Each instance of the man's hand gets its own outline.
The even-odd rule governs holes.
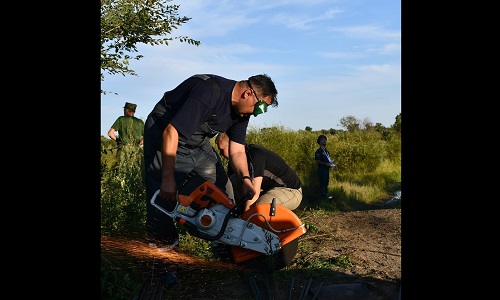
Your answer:
[[[168,201],[169,202],[177,202],[176,195],[177,192],[175,178],[171,177],[166,180],[163,180],[161,184],[160,189],[159,197],[164,199]]]
[[[248,195],[250,192],[252,199],[255,194],[255,190],[251,181],[249,180],[243,180],[242,185],[242,195]],[[248,204],[248,201],[247,202]]]

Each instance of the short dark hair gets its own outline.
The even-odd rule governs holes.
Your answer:
[[[320,139],[325,138],[323,139],[327,140],[327,137],[326,136],[322,134],[323,135],[320,135],[317,139],[317,143],[320,144]]]
[[[253,87],[258,91],[262,98],[263,97],[271,96],[271,101],[270,105],[274,107],[278,106],[277,96],[278,92],[273,81],[272,81],[271,77],[266,74],[262,74],[258,75],[255,75],[248,78],[252,86]]]

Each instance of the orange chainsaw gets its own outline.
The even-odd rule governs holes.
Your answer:
[[[186,228],[191,235],[213,242],[229,245],[234,262],[243,264],[253,262],[257,259],[267,258],[266,267],[273,269],[279,269],[289,265],[295,256],[298,246],[298,238],[306,232],[305,226],[295,213],[283,206],[276,204],[274,198],[272,203],[256,205],[241,214],[245,202],[253,197],[249,194],[237,204],[225,193],[212,183],[201,176],[194,174],[187,179],[177,193],[177,203],[169,202],[162,198],[158,197],[159,189],[152,197],[151,204]]]

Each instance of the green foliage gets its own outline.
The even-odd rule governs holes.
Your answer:
[[[340,122],[341,126],[347,130],[347,131],[352,133],[358,130],[360,130],[360,121],[353,116],[351,115],[341,118]]]
[[[353,132],[345,132],[339,133],[328,139],[327,147],[336,164],[336,172],[362,173],[374,171],[382,162],[384,158],[385,151],[384,147],[385,143],[381,140],[381,136],[377,131],[358,130]]]
[[[247,133],[246,143],[255,143],[267,148],[275,152],[283,158],[296,172],[304,185],[307,185],[311,178],[310,172],[316,164],[314,160],[314,153],[317,148],[316,140],[317,136],[313,133],[309,131],[295,131],[279,126],[277,127],[267,128],[259,130],[257,129],[250,129]]]
[[[401,118],[402,116],[400,112],[395,118],[395,122],[391,127],[394,131],[400,134],[401,134],[402,127]]]
[[[180,5],[166,5],[166,2],[171,2],[171,0],[101,0],[101,19],[100,23],[101,33],[101,81],[105,80],[102,71],[112,75],[117,74],[137,76],[136,72],[129,68],[129,61],[142,59],[143,55],[136,55],[138,43],[148,44],[153,46],[162,44],[167,45],[169,41],[177,40],[198,46],[201,43],[186,36],[172,37],[164,37],[171,34],[173,30],[178,28],[192,18],[184,17],[179,17],[178,12]],[[106,95],[106,90],[101,92]]]
[[[143,230],[145,226],[146,204],[145,188],[143,177],[143,152],[141,147],[127,147],[122,150],[116,152],[106,149],[101,156],[101,234],[109,235],[112,234],[128,234],[137,233]]]
[[[335,258],[334,263],[336,265],[343,268],[349,268],[353,266],[351,257],[347,255],[339,255],[339,256]]]
[[[101,156],[101,171],[100,175],[101,179],[103,175],[106,170],[110,168],[117,163],[117,150],[116,142],[108,138],[101,136],[101,142],[100,146]]]
[[[318,231],[318,229],[315,225],[311,224],[306,221],[303,221],[304,224],[307,231],[310,232],[314,233]]]
[[[184,253],[189,253],[198,257],[206,259],[212,259],[213,255],[211,251],[211,246],[212,248],[211,242],[202,239],[191,235],[179,225],[178,227],[181,232],[179,235],[179,244],[182,249]]]
[[[386,144],[385,152],[386,154],[385,158],[394,162],[398,164],[401,164],[401,134],[399,133],[395,130],[388,130],[384,137]]]
[[[351,268],[353,266],[351,257],[347,255],[341,255],[335,258],[321,257],[317,257],[305,259],[298,258],[296,264],[301,265],[301,268],[314,270],[316,272],[319,270],[328,270],[333,269],[337,267],[345,269]]]
[[[334,135],[338,132],[340,132],[338,130],[331,128],[329,130],[329,134]]]

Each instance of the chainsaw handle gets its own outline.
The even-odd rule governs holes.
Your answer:
[[[157,208],[167,211],[171,213],[174,211],[177,206],[178,202],[178,194],[176,194],[176,201],[167,201],[166,199],[159,197],[160,189],[158,189],[151,198],[150,203]],[[155,202],[159,201],[158,202],[158,203]],[[167,214],[167,215],[171,216],[168,214]]]
[[[235,217],[238,217],[243,213],[242,209],[247,201],[253,198],[253,194],[252,192],[248,192],[245,196],[243,196],[239,202],[231,209],[229,213]]]
[[[253,198],[253,194],[252,192],[248,192],[242,199],[240,202],[241,203],[243,203]]]

